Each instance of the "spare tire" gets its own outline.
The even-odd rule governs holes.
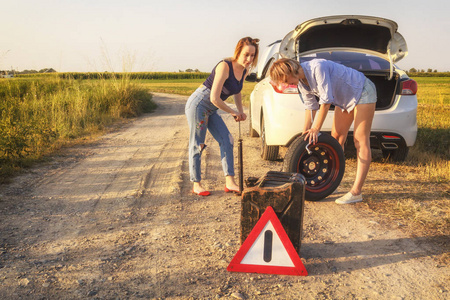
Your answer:
[[[306,200],[317,201],[325,198],[336,190],[340,183],[343,177],[345,169],[345,158],[343,150],[337,140],[330,135],[325,133],[321,133],[318,138],[318,142],[313,145],[309,145],[310,154],[307,150],[308,141],[304,141],[304,136],[300,136],[291,144],[286,153],[283,165],[283,171],[302,174],[306,178],[305,197]]]

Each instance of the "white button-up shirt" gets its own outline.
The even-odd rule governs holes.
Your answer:
[[[304,71],[309,87],[300,81],[299,84],[299,89],[304,100],[306,109],[311,110],[319,110],[319,104],[332,104],[340,108],[349,112],[354,109],[360,99],[366,78],[363,73],[332,61],[321,59],[315,59],[300,64]],[[315,96],[320,99],[318,103]]]

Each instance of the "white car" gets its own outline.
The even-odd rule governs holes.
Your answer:
[[[393,64],[407,55],[407,46],[403,36],[397,32],[397,24],[393,21],[377,17],[345,15],[318,18],[307,21],[299,25],[282,39],[271,44],[261,54],[257,68],[257,73],[249,77],[259,81],[250,95],[250,136],[261,138],[261,155],[264,160],[277,160],[280,146],[289,147],[302,133],[305,108],[301,96],[296,88],[286,89],[282,94],[272,86],[268,77],[268,70],[273,61],[283,57],[304,61],[319,58],[329,59],[360,71],[377,86],[377,104],[371,132],[371,147],[381,149],[384,156],[394,161],[402,161],[406,158],[409,147],[414,145],[417,133],[417,123],[416,119],[417,109],[417,83]],[[321,130],[327,132],[331,132],[333,112],[331,108]],[[348,142],[352,143],[352,126],[349,136]]]

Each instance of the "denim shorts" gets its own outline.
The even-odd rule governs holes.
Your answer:
[[[373,82],[367,78],[366,78],[360,100],[359,101],[357,104],[365,104],[376,103],[377,101],[377,97],[376,88]]]

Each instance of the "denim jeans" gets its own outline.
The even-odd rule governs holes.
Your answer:
[[[204,86],[201,86],[190,96],[186,104],[185,112],[190,130],[189,145],[189,162],[190,180],[194,182],[201,182],[201,158],[202,152],[205,147],[206,132],[209,131],[213,137],[219,144],[220,149],[222,166],[225,176],[234,176],[233,138],[223,120],[217,112],[218,108],[210,102],[210,90]]]

